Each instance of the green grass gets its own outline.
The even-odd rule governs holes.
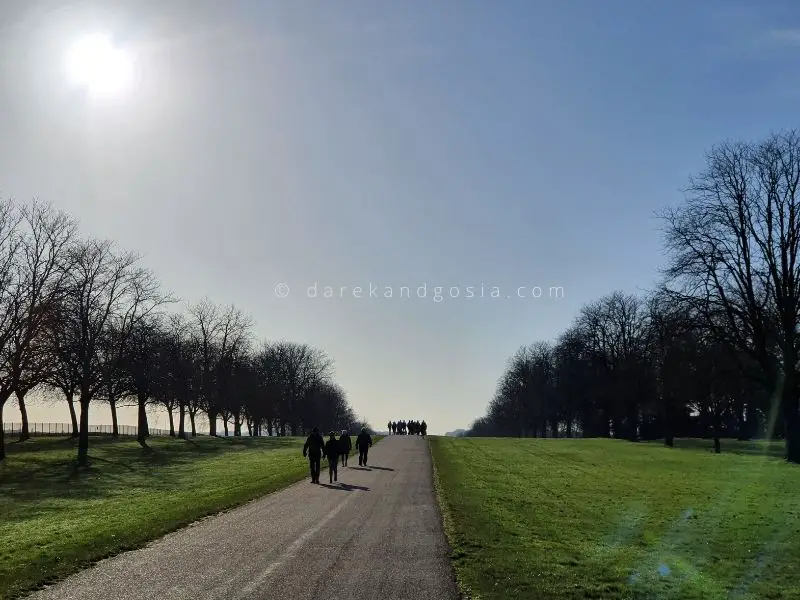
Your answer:
[[[307,463],[301,452],[303,440],[299,438],[197,438],[193,440],[151,439],[145,451],[134,441],[92,438],[90,448],[91,468],[82,471],[75,468],[75,443],[69,439],[41,438],[22,443],[9,443],[7,460],[0,466],[0,599],[6,599],[79,570],[97,560],[136,547],[200,518],[251,500],[299,480],[307,475]]]
[[[723,455],[711,454],[712,441],[676,440],[676,448],[609,440],[591,440],[430,438],[436,470],[437,487],[460,584],[473,599],[622,599],[741,600],[799,598],[800,582],[800,468],[770,456],[780,445],[723,441]]]

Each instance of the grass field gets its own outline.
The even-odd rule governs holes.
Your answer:
[[[87,471],[75,470],[75,442],[61,438],[44,438],[8,445],[9,454],[0,471],[0,599],[10,598],[37,585],[73,572],[98,559],[138,546],[204,516],[245,502],[299,480],[307,474],[307,462],[301,455],[301,438],[197,438],[188,442],[166,438],[149,440],[149,452],[133,441],[92,438],[90,452],[92,467]]]
[[[729,600],[800,599],[800,469],[772,456],[781,452],[779,444],[723,442],[723,455],[712,454],[710,441],[676,440],[676,448],[608,440],[430,438],[437,474],[437,485],[459,580],[473,598],[510,600],[599,598]]]

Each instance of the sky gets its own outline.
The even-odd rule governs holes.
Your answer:
[[[665,260],[657,211],[680,202],[690,175],[702,169],[706,150],[726,139],[757,139],[799,124],[800,7],[795,0],[662,0],[355,1],[193,0],[4,0],[0,5],[0,195],[24,201],[38,196],[73,215],[86,235],[110,239],[140,253],[168,290],[190,303],[205,297],[252,314],[257,339],[302,341],[325,350],[335,361],[337,378],[357,412],[379,429],[391,419],[426,419],[432,434],[464,428],[484,413],[509,356],[521,345],[552,339],[572,323],[581,306],[615,290],[638,293],[654,287]],[[63,67],[69,45],[93,32],[107,32],[135,57],[135,85],[122,94],[98,100],[71,86]],[[63,402],[33,405],[31,421],[68,421]],[[110,422],[105,410],[94,410],[93,423]],[[3,420],[18,420],[11,401]],[[133,411],[123,413],[122,422],[136,424]],[[335,287],[334,297],[322,298],[325,285]],[[443,286],[441,302],[434,301],[434,287]]]

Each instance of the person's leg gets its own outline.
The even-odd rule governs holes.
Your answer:
[[[364,451],[364,466],[367,466],[368,457],[368,453],[369,449],[367,447]]]
[[[334,460],[333,475],[334,481],[338,481],[338,462]]]
[[[315,481],[315,474],[314,459],[309,457],[309,465],[311,477],[311,482],[314,483]]]

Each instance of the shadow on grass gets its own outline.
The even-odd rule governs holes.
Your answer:
[[[729,438],[722,438],[720,441],[722,454],[733,454],[749,456],[765,456],[781,459],[785,457],[785,448],[783,440],[740,440]],[[713,453],[714,449],[713,439],[693,438],[675,438],[673,450],[685,449],[697,451],[705,451]],[[644,443],[665,447],[663,438],[659,440],[648,440]]]
[[[149,438],[143,446],[131,438],[90,438],[88,467],[79,467],[77,463],[77,440],[69,437],[57,438],[36,438],[9,446],[9,451],[0,471],[0,514],[6,502],[29,503],[34,511],[47,511],[48,501],[62,498],[89,500],[124,494],[136,489],[161,490],[168,491],[174,488],[174,478],[165,469],[191,470],[203,459],[235,454],[240,451],[262,450],[266,452],[302,447],[297,438],[192,438],[185,440],[178,438]],[[26,511],[8,511],[22,518]]]

